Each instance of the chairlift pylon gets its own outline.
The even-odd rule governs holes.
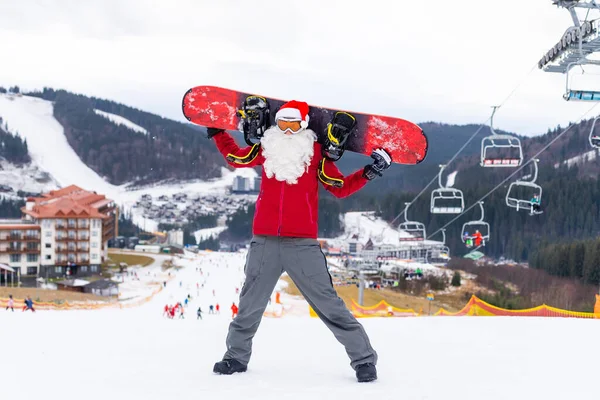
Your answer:
[[[538,169],[537,164],[539,160],[534,158],[533,163],[534,167],[533,178],[530,180],[525,180],[525,178],[518,179],[517,181],[511,183],[506,195],[506,202],[507,206],[514,208],[518,211],[523,210],[529,211],[530,215],[537,215],[543,212],[535,209],[533,199],[537,198],[537,204],[541,204],[542,194],[543,191],[541,186],[535,183],[538,176]],[[532,197],[525,199],[516,197],[515,193],[519,188],[523,188],[532,193]]]
[[[442,174],[445,168],[445,165],[440,165],[441,170],[438,175],[439,188],[433,190],[431,193],[430,212],[434,214],[459,214],[463,212],[464,208],[464,198],[462,190],[448,187],[442,183]]]
[[[493,109],[489,127],[491,132],[491,135],[484,138],[481,144],[481,152],[480,165],[483,167],[516,167],[520,166],[523,160],[523,154],[520,139],[511,135],[501,134],[497,134],[493,127],[493,118],[499,106],[493,106]],[[510,152],[510,156],[490,156],[488,153],[494,149],[506,149]]]
[[[410,237],[400,237],[399,241],[420,241],[426,239],[426,229],[424,224],[417,221],[412,221],[408,220],[407,216],[407,212],[409,207],[411,203],[405,203],[404,215],[405,221],[399,224],[398,229],[410,234]]]
[[[481,236],[481,243],[477,247],[485,246],[485,244],[490,238],[490,224],[484,221],[485,213],[484,215],[483,201],[481,201],[477,204],[479,204],[481,212],[481,217],[477,220],[469,221],[463,224],[462,230],[461,237],[462,242],[469,247],[473,247],[473,240],[477,240],[477,232],[479,232]]]

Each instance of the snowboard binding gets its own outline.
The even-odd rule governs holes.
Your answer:
[[[348,138],[355,128],[357,123],[355,117],[348,113],[344,112],[336,112],[331,122],[327,125],[326,134],[322,148],[322,156],[334,161],[338,161],[342,156],[344,152],[346,143]]]
[[[259,142],[265,132],[270,126],[270,113],[268,101],[264,97],[258,96],[248,96],[243,103],[241,108],[236,111],[241,120],[241,130],[244,134],[244,139],[248,145],[252,146]],[[252,140],[257,140],[257,142],[253,142]]]

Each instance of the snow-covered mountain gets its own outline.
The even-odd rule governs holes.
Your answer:
[[[73,184],[112,196],[116,188],[83,163],[68,143],[62,125],[53,117],[53,106],[51,102],[34,97],[8,94],[0,94],[0,115],[7,123],[11,132],[16,133],[27,140],[32,161],[40,170],[49,174],[59,187],[63,187]]]
[[[113,199],[127,211],[133,211],[134,222],[148,230],[156,230],[158,223],[141,215],[133,207],[143,194],[148,194],[154,197],[162,195],[170,196],[176,193],[184,193],[188,195],[201,194],[225,194],[236,176],[255,178],[256,172],[251,169],[242,169],[231,171],[221,167],[221,178],[209,180],[191,180],[175,183],[155,184],[132,188],[129,184],[113,185],[85,164],[68,143],[63,127],[54,116],[52,102],[35,97],[11,94],[0,94],[0,116],[9,128],[10,133],[17,133],[27,141],[32,163],[20,167],[0,159],[0,184],[11,186],[15,191],[39,192],[51,190],[70,185],[74,185],[104,194]],[[147,134],[147,130],[119,115],[95,111],[116,124],[123,125],[135,131]]]

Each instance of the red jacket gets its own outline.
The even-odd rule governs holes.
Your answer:
[[[321,145],[315,141],[314,154],[307,172],[298,179],[298,183],[293,185],[267,177],[263,168],[260,192],[257,200],[253,224],[253,235],[260,235],[312,238],[317,238],[318,226],[318,181],[322,183],[325,189],[337,197],[341,198],[351,195],[363,187],[369,181],[362,176],[363,169],[359,170],[345,178],[331,160],[321,159]],[[243,148],[238,146],[228,133],[223,132],[214,136],[218,149],[226,159],[229,165],[235,168],[254,167],[262,164],[264,160],[260,144]]]

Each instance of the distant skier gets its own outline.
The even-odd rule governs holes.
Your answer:
[[[540,199],[538,194],[536,193],[530,201],[531,205],[531,214],[540,213],[541,211],[541,199]]]
[[[179,319],[184,319],[184,307],[182,306],[180,307],[179,308]]]
[[[169,308],[170,308],[168,304],[166,305],[165,305],[163,313],[163,317],[166,316],[168,317],[169,315]]]
[[[219,303],[216,303],[215,308],[216,314],[220,314],[220,307]]]
[[[235,303],[236,302],[234,302],[231,307],[232,315],[232,319],[236,317],[238,313],[238,308]]]
[[[22,311],[24,312],[28,310],[30,310],[33,312],[35,312],[34,305],[33,301],[30,296],[27,296],[27,297],[24,302],[25,304]]]
[[[350,312],[335,291],[327,267],[327,263],[317,240],[319,182],[328,191],[337,197],[346,197],[358,191],[390,167],[392,159],[384,149],[375,149],[371,155],[374,161],[349,176],[343,176],[332,160],[322,157],[322,149],[315,132],[309,129],[309,108],[306,102],[291,101],[282,105],[275,114],[273,126],[266,129],[259,143],[242,149],[225,130],[208,127],[207,136],[214,139],[218,148],[230,166],[238,168],[262,166],[262,179],[253,221],[253,236],[248,253],[245,271],[246,279],[240,298],[238,316],[231,322],[226,340],[226,351],[222,360],[214,365],[213,373],[228,374],[246,371],[252,351],[252,340],[258,328],[271,294],[284,270],[299,288],[320,318],[345,348],[359,383],[377,379],[376,365],[377,356],[363,327]],[[346,139],[350,131],[340,132],[340,125],[330,126],[333,142]]]
[[[189,306],[188,305],[188,300],[189,302],[188,298],[185,298],[184,303],[185,307]]]
[[[463,239],[465,244],[467,248],[471,248],[473,246],[472,239],[467,231],[465,231],[463,235]]]
[[[483,243],[483,236],[477,229],[473,237],[474,238],[475,246],[478,247],[482,245]]]
[[[214,314],[214,307],[211,303],[211,305],[209,305],[209,314]]]
[[[197,312],[197,319],[203,320],[202,319],[202,312],[201,307],[198,307]]]
[[[9,295],[9,301],[8,299],[6,310],[8,310],[10,308],[14,313],[14,300],[12,295]]]

